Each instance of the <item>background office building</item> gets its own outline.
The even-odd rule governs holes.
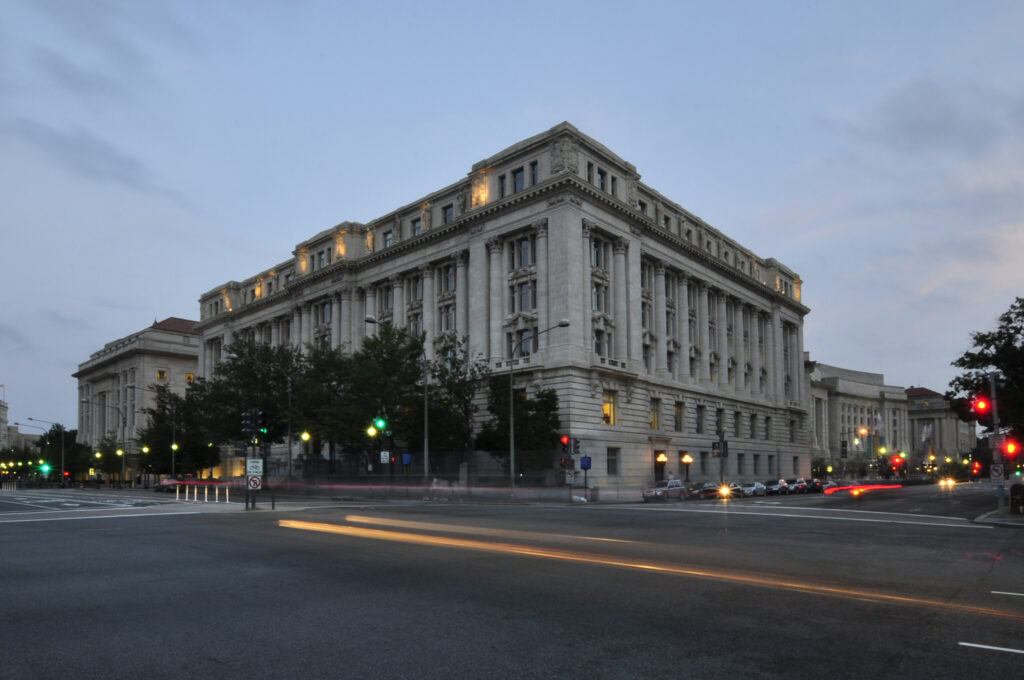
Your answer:
[[[468,336],[471,354],[485,356],[497,374],[515,369],[517,388],[558,390],[563,431],[581,440],[582,454],[591,458],[590,480],[603,487],[635,487],[658,477],[683,476],[682,455],[692,456],[691,479],[760,478],[809,474],[806,379],[803,361],[803,319],[809,310],[801,303],[801,278],[777,260],[761,258],[640,180],[638,169],[566,122],[474,164],[466,177],[366,223],[344,222],[299,243],[290,256],[247,278],[218,286],[200,297],[200,373],[209,376],[229,343],[241,338],[274,344],[324,343],[353,352],[376,327],[363,321],[365,315],[426,335],[428,357],[445,332]],[[721,436],[730,442],[728,459],[714,459],[712,445]],[[567,318],[569,327],[552,328]]]
[[[195,321],[170,317],[147,328],[107,344],[83,363],[72,377],[78,379],[78,442],[95,447],[106,435],[111,435],[128,447],[128,453],[137,453],[137,432],[147,424],[144,410],[155,407],[155,386],[168,385],[176,394],[183,395],[188,384],[194,379],[197,369],[198,339],[194,329]]]

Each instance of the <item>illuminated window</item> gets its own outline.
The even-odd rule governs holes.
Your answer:
[[[167,371],[163,369],[158,369],[157,372],[157,380],[161,380],[162,381],[167,379]]]
[[[650,423],[650,429],[655,430],[659,429],[660,422],[659,418],[659,414],[661,406],[661,399],[652,398],[650,401],[649,415]]]
[[[602,415],[602,422],[607,425],[616,425],[616,411],[615,406],[616,392],[612,390],[604,390],[603,394]]]
[[[673,410],[673,418],[674,430],[677,432],[682,432],[684,424],[685,405],[684,402],[675,402]]]
[[[186,373],[185,375],[186,381],[189,385],[190,384],[194,383],[195,379],[195,374],[193,373]]]

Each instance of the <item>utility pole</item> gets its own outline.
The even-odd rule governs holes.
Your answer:
[[[992,430],[993,434],[990,438],[990,447],[993,452],[993,465],[999,465],[1000,472],[1003,468],[1002,447],[999,443],[999,431],[998,408],[996,389],[996,381],[997,371],[993,371],[988,374],[990,385],[991,406],[992,418]],[[998,477],[997,500],[997,509],[1001,514],[1006,512],[1004,485],[1004,477],[1001,471]]]

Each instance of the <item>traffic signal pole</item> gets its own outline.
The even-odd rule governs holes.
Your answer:
[[[994,371],[988,374],[990,386],[992,421],[992,427],[993,435],[989,440],[994,442],[998,441],[999,433],[998,407],[996,389],[996,377],[998,373]],[[1006,510],[1004,486],[1004,474],[1001,472],[998,477],[997,498],[997,510],[1000,514],[1004,514]],[[989,447],[993,450],[993,464],[998,464],[1002,471],[1003,467],[1002,446],[998,445]]]

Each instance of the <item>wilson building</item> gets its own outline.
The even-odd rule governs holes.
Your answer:
[[[591,457],[589,480],[599,487],[628,489],[669,476],[703,479],[762,479],[809,474],[807,409],[809,386],[804,367],[801,280],[778,260],[763,259],[641,181],[637,168],[566,122],[474,164],[466,177],[365,224],[345,221],[298,244],[290,256],[243,281],[222,284],[200,297],[200,374],[210,375],[227,345],[239,339],[301,347],[317,342],[354,351],[376,326],[364,322],[365,315],[425,335],[428,357],[445,332],[468,336],[471,354],[486,356],[494,373],[513,371],[518,389],[556,388],[564,431],[580,441],[580,455]],[[728,457],[718,458],[714,442],[728,441]]]

